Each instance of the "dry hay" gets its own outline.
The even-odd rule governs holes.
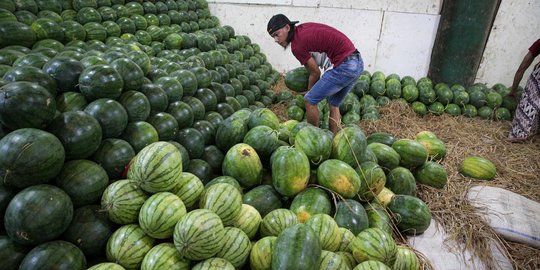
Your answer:
[[[362,121],[360,125],[367,135],[376,132],[389,132],[397,138],[413,138],[416,133],[425,130],[434,132],[447,146],[447,155],[442,163],[448,172],[448,185],[441,190],[419,185],[418,195],[430,207],[434,219],[440,223],[453,241],[460,245],[452,248],[469,250],[483,262],[489,270],[494,268],[490,244],[491,239],[503,246],[516,269],[540,269],[540,250],[521,244],[508,242],[500,238],[481,216],[477,214],[466,198],[466,194],[469,188],[475,185],[487,185],[507,189],[540,203],[540,193],[536,190],[540,182],[540,134],[525,143],[510,143],[505,141],[511,122],[498,122],[460,116],[454,117],[444,114],[440,116],[429,115],[422,117],[417,116],[406,103],[393,102],[380,108],[381,118],[377,121]],[[468,155],[477,155],[491,160],[497,168],[497,177],[491,181],[479,181],[461,175],[458,171],[459,164]],[[280,103],[270,107],[282,121],[287,119],[287,104]],[[273,88],[277,93],[285,88],[282,78]]]

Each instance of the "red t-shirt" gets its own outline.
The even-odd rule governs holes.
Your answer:
[[[318,23],[304,23],[295,27],[294,37],[291,42],[291,49],[293,54],[299,61],[304,66],[311,56],[310,52],[326,53],[334,67],[338,66],[345,58],[353,53],[356,49],[354,45],[348,37],[336,29],[326,25]]]
[[[533,56],[534,57],[538,56],[540,53],[540,39],[538,39],[529,49],[529,50]]]

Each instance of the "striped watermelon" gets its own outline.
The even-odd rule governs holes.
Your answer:
[[[358,192],[361,184],[360,179],[356,171],[348,164],[340,160],[334,159],[329,159],[320,164],[317,170],[317,179],[319,184],[337,193],[345,198],[351,198],[355,196]]]
[[[249,262],[251,270],[267,270],[271,269],[272,254],[275,244],[277,237],[275,236],[268,236],[260,239],[253,244],[250,254]]]
[[[350,251],[349,246],[349,245],[355,237],[354,233],[348,229],[347,228],[339,227],[339,231],[341,231],[337,234],[341,235],[340,242],[339,247],[338,245],[337,251],[343,251],[348,252]]]
[[[365,210],[368,218],[369,228],[378,228],[390,234],[392,233],[392,223],[389,215],[385,208],[381,205],[377,203],[371,202],[366,205]]]
[[[416,140],[408,139],[399,139],[392,144],[392,148],[400,155],[400,165],[409,168],[414,168],[419,166],[423,164],[427,160],[428,156],[428,152],[424,146]]]
[[[322,250],[319,242],[319,238],[315,232],[307,224],[296,224],[284,230],[277,238],[272,256],[272,269],[284,269],[307,270],[316,269],[320,264],[321,254]]]
[[[175,194],[168,192],[160,192],[151,196],[145,201],[140,210],[138,220],[141,227],[145,233],[154,238],[159,239],[163,239],[170,238],[173,234],[174,227],[180,218],[186,214],[186,209],[181,199]]]
[[[181,175],[182,171],[182,160],[180,151],[172,144],[167,142],[155,142],[143,148],[135,157],[128,171],[128,178],[137,181],[143,190],[152,193],[161,192],[171,190],[174,186],[174,184]]]
[[[208,209],[217,214],[220,218],[225,226],[232,225],[234,221],[240,213],[242,206],[242,194],[232,185],[224,183],[218,183],[206,188],[199,201],[199,207],[202,209]]]
[[[142,262],[141,266],[141,270],[159,270],[164,269],[185,270],[189,270],[189,261],[181,258],[173,243],[161,243],[151,248],[145,256]]]
[[[466,176],[471,177],[476,179],[487,180],[491,180],[495,177],[496,173],[496,168],[494,164],[489,160],[482,157],[476,156],[469,156],[464,159],[461,163],[459,168],[459,172]]]
[[[200,179],[195,175],[191,173],[187,172],[182,172],[180,176],[176,181],[173,188],[170,192],[175,194],[182,200],[184,204],[187,209],[192,209],[193,207],[198,205],[199,199],[204,191],[204,185]]]
[[[224,259],[220,258],[210,258],[200,262],[193,266],[192,270],[235,270],[234,266],[231,263]]]
[[[176,248],[180,253],[182,258],[186,258],[192,260],[204,260],[212,257],[220,250],[225,232],[222,222],[218,215],[207,209],[196,209],[183,216],[176,225],[173,236],[174,244]]]
[[[222,258],[228,261],[237,269],[241,269],[247,261],[249,257],[251,249],[251,243],[249,237],[241,230],[237,228],[233,227],[224,227],[225,235],[222,242],[222,248],[217,252],[216,257]]]
[[[447,152],[446,147],[443,141],[437,138],[420,138],[422,139],[417,139],[418,142],[422,144],[425,148],[427,150],[429,159],[442,160],[443,160],[446,155]]]
[[[378,228],[368,228],[358,234],[349,246],[355,259],[359,263],[370,260],[374,260],[382,262],[387,265],[393,265],[396,255],[396,243],[390,234]]]
[[[295,196],[291,204],[290,209],[292,211],[297,215],[299,222],[303,223],[309,219],[312,215],[317,214],[330,214],[332,208],[332,204],[331,199],[327,192],[320,188],[311,187],[304,190],[302,192]]]
[[[414,171],[414,174],[416,182],[436,188],[441,189],[446,185],[447,181],[447,172],[444,166],[436,162],[432,161],[426,161],[425,163]]]
[[[308,184],[310,175],[310,166],[309,159],[303,151],[293,147],[281,146],[272,154],[271,159],[272,183],[276,191],[282,195],[291,197],[297,194],[306,188]]]
[[[343,258],[339,255],[333,252],[325,250],[322,250],[321,257],[321,262],[319,268],[319,270],[338,270],[347,269],[348,267],[347,262],[345,262]]]
[[[126,269],[122,266],[118,264],[110,262],[104,262],[95,265],[87,269],[90,270],[124,270]]]
[[[388,209],[392,212],[392,216],[398,229],[403,233],[413,235],[422,233],[428,229],[431,223],[432,214],[429,208],[422,200],[417,197],[408,195],[395,195],[388,205]]]
[[[375,142],[368,145],[368,146],[373,152],[377,158],[378,164],[386,170],[391,170],[399,165],[401,157],[393,148],[385,144]]]
[[[259,229],[259,227],[262,221],[262,218],[259,212],[252,206],[248,204],[242,204],[241,210],[239,214],[231,225],[242,230],[250,238],[248,239],[253,239],[256,235]]]
[[[392,269],[397,270],[416,270],[420,269],[420,263],[417,256],[416,255],[413,250],[405,246],[398,245],[397,247],[396,260],[392,268]]]
[[[294,146],[299,149],[303,151],[307,156],[310,161],[312,165],[317,165],[321,163],[329,158],[332,150],[332,137],[329,133],[322,129],[314,126],[309,125],[299,131],[295,136]]]
[[[365,134],[359,126],[349,126],[344,128],[337,132],[333,139],[332,144],[332,149],[331,158],[340,160],[345,162],[351,166],[356,167],[362,161],[361,157],[363,156],[365,151],[367,147],[367,143]]]
[[[321,245],[322,249],[329,251],[336,251],[340,245],[341,237],[339,234],[340,232],[338,225],[332,217],[326,214],[315,214],[304,223],[309,226],[310,226],[318,237]]]
[[[357,263],[353,256],[350,252],[338,251],[335,253],[338,254],[346,264],[349,268],[349,269],[353,269],[357,264]]]
[[[389,189],[396,194],[403,194],[415,196],[416,194],[416,181],[413,174],[409,169],[402,167],[396,167],[389,172],[386,176],[386,182],[385,186]]]
[[[222,166],[223,175],[227,175],[232,177],[239,181],[242,186],[248,188],[256,186],[260,184],[262,177],[262,163],[256,151],[249,144],[239,143],[230,148],[225,155]]]
[[[288,209],[280,208],[270,212],[263,218],[260,229],[261,236],[277,236],[285,229],[289,227],[298,223],[298,220],[296,216],[292,211]]]
[[[109,219],[118,224],[128,224],[137,222],[140,209],[148,197],[148,196],[137,184],[134,180],[125,179],[114,182],[107,187],[104,192],[101,199],[101,206],[107,213]]]
[[[353,270],[390,270],[392,269],[380,261],[372,260],[368,260],[357,265]]]
[[[127,269],[139,269],[146,254],[153,246],[155,240],[149,236],[145,234],[143,230],[136,224],[129,224],[121,227],[112,234],[107,243],[106,252],[107,259],[112,262],[118,263]]]
[[[384,187],[386,182],[386,177],[385,173],[381,167],[377,163],[368,161],[362,163],[355,170],[360,178],[360,187],[358,193],[359,198],[364,201],[369,201],[378,195]]]

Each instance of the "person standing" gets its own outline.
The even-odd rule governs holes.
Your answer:
[[[285,49],[290,45],[293,54],[303,66],[305,66],[309,73],[308,88],[304,98],[307,122],[318,127],[319,121],[319,112],[317,104],[327,97],[330,107],[330,131],[335,134],[340,128],[341,118],[339,107],[345,97],[353,87],[363,70],[363,61],[359,52],[349,38],[338,30],[325,24],[309,22],[296,26],[298,21],[291,22],[284,14],[277,14],[270,19],[267,26],[267,31],[274,40]],[[324,60],[327,56],[333,68],[325,72],[322,76],[319,67],[328,68],[328,62]]]
[[[540,62],[534,68],[530,76],[524,89],[513,119],[512,126],[507,139],[511,142],[518,142],[526,140],[537,132],[539,126],[540,120]],[[540,39],[537,39],[529,49],[522,61],[514,76],[511,92],[508,94],[511,96],[516,96],[519,84],[523,77],[524,73],[529,67],[533,61],[540,53]]]

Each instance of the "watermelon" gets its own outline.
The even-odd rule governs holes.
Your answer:
[[[74,211],[72,222],[62,235],[62,239],[70,242],[78,247],[88,259],[104,256],[107,242],[109,238],[116,229],[115,225],[107,217],[106,213],[102,211],[100,205],[88,205],[79,208]]]
[[[57,137],[63,144],[65,151],[66,159],[83,159],[91,156],[98,148],[102,139],[102,130],[98,121],[88,113],[81,111],[68,111],[55,118],[48,127],[48,130]]]
[[[261,185],[252,189],[243,195],[243,203],[250,205],[256,209],[260,213],[261,217],[265,216],[270,212],[274,210],[282,207],[282,203],[280,194],[276,191],[272,185]]]
[[[399,245],[397,247],[396,260],[392,268],[392,269],[399,270],[420,269],[420,265],[421,265],[417,256],[413,250],[405,246]]]
[[[331,270],[334,269],[347,269],[348,266],[342,257],[335,253],[330,251],[322,250],[321,257],[321,261],[319,269]]]
[[[368,217],[366,212],[363,206],[358,202],[354,200],[350,199],[346,199],[338,202],[336,208],[335,216],[334,218],[338,226],[349,229],[354,235],[356,235],[368,227]]]
[[[12,67],[11,69],[7,70],[3,77],[6,82],[13,82],[24,81],[34,83],[39,85],[46,89],[52,96],[56,96],[57,90],[56,82],[50,75],[46,73],[42,70],[33,66],[19,66],[17,67]]]
[[[65,163],[62,169],[55,180],[55,185],[64,190],[70,197],[73,203],[74,207],[78,207],[98,202],[101,198],[103,192],[109,183],[109,179],[105,170],[95,162],[88,160],[72,160]]]
[[[417,167],[421,165],[426,161],[428,157],[428,153],[424,145],[414,140],[408,139],[399,139],[392,144],[392,148],[400,155],[400,165],[405,167],[412,168]]]
[[[99,164],[106,172],[110,180],[119,179],[124,171],[126,167],[135,155],[135,152],[132,147],[129,143],[121,139],[110,138],[103,140],[98,148],[94,153],[91,158],[91,160]]]
[[[62,240],[56,240],[41,244],[33,248],[24,258],[18,268],[22,270],[41,269],[49,269],[53,268],[60,269],[65,269],[82,270],[87,269],[86,259],[82,251],[73,244]]]
[[[64,232],[71,222],[73,215],[73,205],[68,195],[59,188],[51,185],[42,184],[28,187],[24,189],[15,195],[6,208],[4,218],[5,227],[7,234],[15,243],[29,246],[36,245],[52,240],[60,236]]]
[[[129,122],[144,121],[147,119],[150,114],[151,106],[150,108],[150,103],[146,96],[142,92],[135,91],[129,90],[131,91],[124,91],[117,100],[125,109],[127,113]]]
[[[409,169],[402,167],[396,167],[389,172],[386,176],[386,180],[385,187],[386,187],[396,194],[402,194],[416,196],[416,181],[413,174]]]
[[[198,263],[193,266],[192,270],[199,270],[214,269],[233,270],[236,268],[230,262],[224,259],[216,257],[212,258],[210,258],[205,260]]]
[[[428,206],[420,199],[414,196],[397,194],[394,197],[388,205],[388,209],[392,212],[395,223],[400,231],[406,234],[414,235],[423,233],[430,226],[431,220],[431,212]]]
[[[0,24],[0,47],[3,48],[12,45],[21,45],[30,48],[36,42],[37,38],[35,33],[30,26],[22,22],[16,21],[2,21]]]
[[[195,175],[191,173],[187,172],[182,172],[180,176],[177,180],[170,192],[175,194],[182,200],[184,204],[187,209],[192,209],[196,205],[198,205],[199,198],[204,191],[204,185],[200,179]]]
[[[227,175],[232,177],[239,181],[241,185],[248,188],[256,186],[260,184],[262,177],[262,165],[259,157],[256,151],[249,145],[242,143],[238,143],[231,147],[227,152],[224,159],[222,167],[223,175]]]
[[[370,260],[374,260],[379,261],[387,265],[392,265],[395,261],[397,249],[395,241],[390,234],[378,228],[368,228],[359,233],[351,243],[349,246],[356,261],[360,263]]]
[[[249,262],[251,270],[260,270],[271,269],[272,258],[272,254],[275,246],[275,242],[277,238],[276,236],[266,236],[268,237],[263,237],[254,243],[251,250],[250,255]]]
[[[124,130],[128,123],[128,114],[124,107],[118,101],[106,98],[101,98],[96,100],[95,100],[89,104],[84,109],[84,111],[94,117],[99,123],[102,129],[103,138],[111,138],[118,137]]]
[[[359,177],[357,173],[351,166],[344,162],[336,159],[329,159],[320,164],[317,170],[317,179],[319,184],[337,193],[345,198],[351,198],[357,194],[360,188],[361,183]]]
[[[366,204],[365,203],[364,208],[368,216],[369,226],[371,228],[378,228],[390,234],[392,233],[392,221],[390,218],[389,214],[385,208],[385,207],[376,202],[370,202]]]
[[[332,217],[327,214],[314,214],[303,224],[310,226],[319,238],[319,243],[321,244],[321,248],[328,251],[336,251],[339,246],[341,238],[339,229],[338,225]]]
[[[309,72],[305,67],[298,67],[287,72],[285,75],[284,81],[286,86],[290,89],[296,92],[300,92],[307,91]]]
[[[107,260],[115,262],[127,269],[139,269],[145,256],[154,245],[155,239],[145,234],[143,230],[137,224],[128,224],[130,225],[125,225],[119,228],[112,234],[107,243],[106,252]]]
[[[203,155],[204,151],[204,145],[205,147],[204,141],[205,139],[202,133],[198,130],[194,128],[186,128],[179,130],[175,141],[179,143],[185,147],[191,159],[198,159]]]
[[[459,167],[459,172],[464,175],[475,179],[486,180],[492,180],[496,175],[496,166],[489,160],[485,158],[478,156],[467,156],[461,163]]]
[[[56,103],[54,98],[47,89],[36,83],[19,81],[8,83],[0,88],[0,122],[7,127],[11,129],[26,128],[45,128],[54,118],[56,110]]]
[[[121,94],[124,84],[123,78],[115,68],[109,65],[94,65],[84,69],[79,78],[79,88],[88,101],[92,101],[99,98],[109,98],[114,99],[118,98]]]
[[[272,174],[272,182],[276,190],[281,194],[287,196],[294,196],[307,187],[310,175],[310,167],[308,158],[304,152],[297,148],[281,146],[273,153],[271,158]],[[290,167],[294,164],[294,168]]]
[[[426,150],[427,150],[429,159],[439,160],[443,160],[446,155],[446,147],[443,141],[437,138],[424,138],[422,139],[416,139],[419,143],[423,145]]]
[[[393,143],[397,140],[394,135],[391,134],[386,132],[374,132],[367,137],[367,144],[370,144],[374,142],[380,143],[384,144],[388,146],[392,146]]]
[[[365,201],[369,201],[378,195],[384,187],[386,182],[386,177],[385,173],[381,167],[377,163],[368,161],[362,163],[355,169],[360,179],[360,187],[358,191],[358,196],[361,200]]]
[[[368,144],[368,148],[370,148],[373,152],[377,158],[378,164],[385,170],[389,171],[396,167],[400,164],[401,157],[399,153],[391,147],[385,144],[376,142]]]
[[[182,163],[180,151],[172,144],[165,142],[155,142],[143,148],[135,157],[128,171],[128,178],[136,181],[141,187],[144,190],[151,193],[161,192],[171,190],[174,186],[174,184],[180,176],[182,171]]]
[[[279,128],[279,120],[276,114],[269,109],[267,108],[258,108],[251,113],[249,118],[248,121],[248,128],[251,129],[255,127],[260,125],[264,125],[269,127],[274,130]]]
[[[382,262],[374,260],[367,260],[357,265],[353,270],[391,270],[391,268]]]
[[[348,247],[349,247],[350,242],[355,238],[355,234],[348,229],[344,227],[339,227],[340,243],[338,247],[336,252],[348,252],[350,251]]]
[[[216,257],[222,258],[226,260],[232,264],[236,269],[242,268],[246,263],[250,255],[251,243],[249,237],[240,229],[233,227],[226,227],[224,230],[224,236],[222,246],[218,252],[217,251]]]
[[[22,245],[16,244],[9,236],[5,235],[0,235],[0,256],[3,260],[3,266],[7,269],[18,269],[20,263],[31,248]]]
[[[248,204],[243,203],[240,212],[234,221],[233,220],[232,226],[240,229],[247,235],[249,239],[253,239],[256,235],[258,231],[261,221],[262,223],[262,218],[259,212],[252,206]]]
[[[185,270],[189,270],[189,261],[181,258],[173,243],[161,243],[151,248],[145,256],[141,264],[141,270],[149,270],[170,269]]]
[[[21,188],[48,182],[60,172],[64,163],[65,157],[64,149],[60,141],[52,134],[38,129],[28,128],[22,128],[9,133],[0,139],[0,149],[3,154],[0,157],[0,177],[3,185]]]
[[[159,192],[149,197],[143,204],[140,210],[138,218],[139,224],[142,230],[148,235],[156,239],[163,239],[170,238],[173,234],[174,227],[180,218],[186,214],[186,209],[181,199],[175,194],[168,192]]]
[[[309,219],[312,215],[317,214],[325,214],[329,215],[331,211],[331,203],[330,196],[323,189],[313,187],[307,188],[295,196],[289,209],[295,213],[300,223],[303,223]]]
[[[426,161],[423,165],[417,168],[414,173],[417,183],[419,183],[430,186],[435,188],[442,189],[446,185],[447,181],[447,173],[445,168],[440,164],[436,162],[432,161]]]
[[[285,229],[299,223],[295,213],[288,209],[280,208],[273,210],[263,217],[260,228],[260,235],[264,237],[265,236],[277,236]]]
[[[135,223],[138,219],[139,211],[146,200],[150,196],[144,192],[137,184],[137,182],[133,180],[123,179],[124,180],[119,180],[112,183],[107,187],[103,193],[101,200],[101,205],[104,211],[106,211],[108,218],[112,221],[118,224],[126,224]]]
[[[199,207],[202,209],[209,209],[219,216],[225,226],[231,226],[241,212],[242,204],[242,196],[239,190],[232,185],[225,183],[217,183],[206,188],[201,197],[199,203]]]
[[[189,212],[181,218],[175,227],[173,236],[174,244],[182,258],[186,258],[192,260],[203,260],[213,257],[220,249],[225,235],[225,231],[222,223],[218,215],[207,209],[197,209]]]
[[[132,146],[134,151],[138,153],[140,151],[146,146],[158,141],[158,134],[156,130],[152,125],[147,122],[143,121],[138,121],[136,122],[132,122],[127,125],[120,137],[122,139],[128,142]]]
[[[427,114],[427,108],[425,104],[421,102],[417,101],[414,101],[411,105],[412,108],[415,113],[421,116],[423,116]]]
[[[93,267],[88,268],[88,270],[125,270],[125,268],[120,265],[116,263],[106,262],[102,262],[104,263],[99,263],[92,266]]]
[[[271,128],[267,126],[262,125],[251,128],[246,134],[244,138],[243,142],[249,145],[254,148],[263,161],[268,161],[271,155],[279,146],[278,141],[278,132]]]
[[[332,136],[324,130],[317,127],[312,126],[308,126],[301,129],[295,136],[295,148],[297,148],[305,153],[310,161],[312,165],[317,165],[323,162],[329,158],[332,150]]]
[[[317,235],[310,227],[304,224],[297,224],[286,229],[277,237],[272,254],[272,269],[304,269],[308,270],[315,269],[320,265],[322,248]]]

